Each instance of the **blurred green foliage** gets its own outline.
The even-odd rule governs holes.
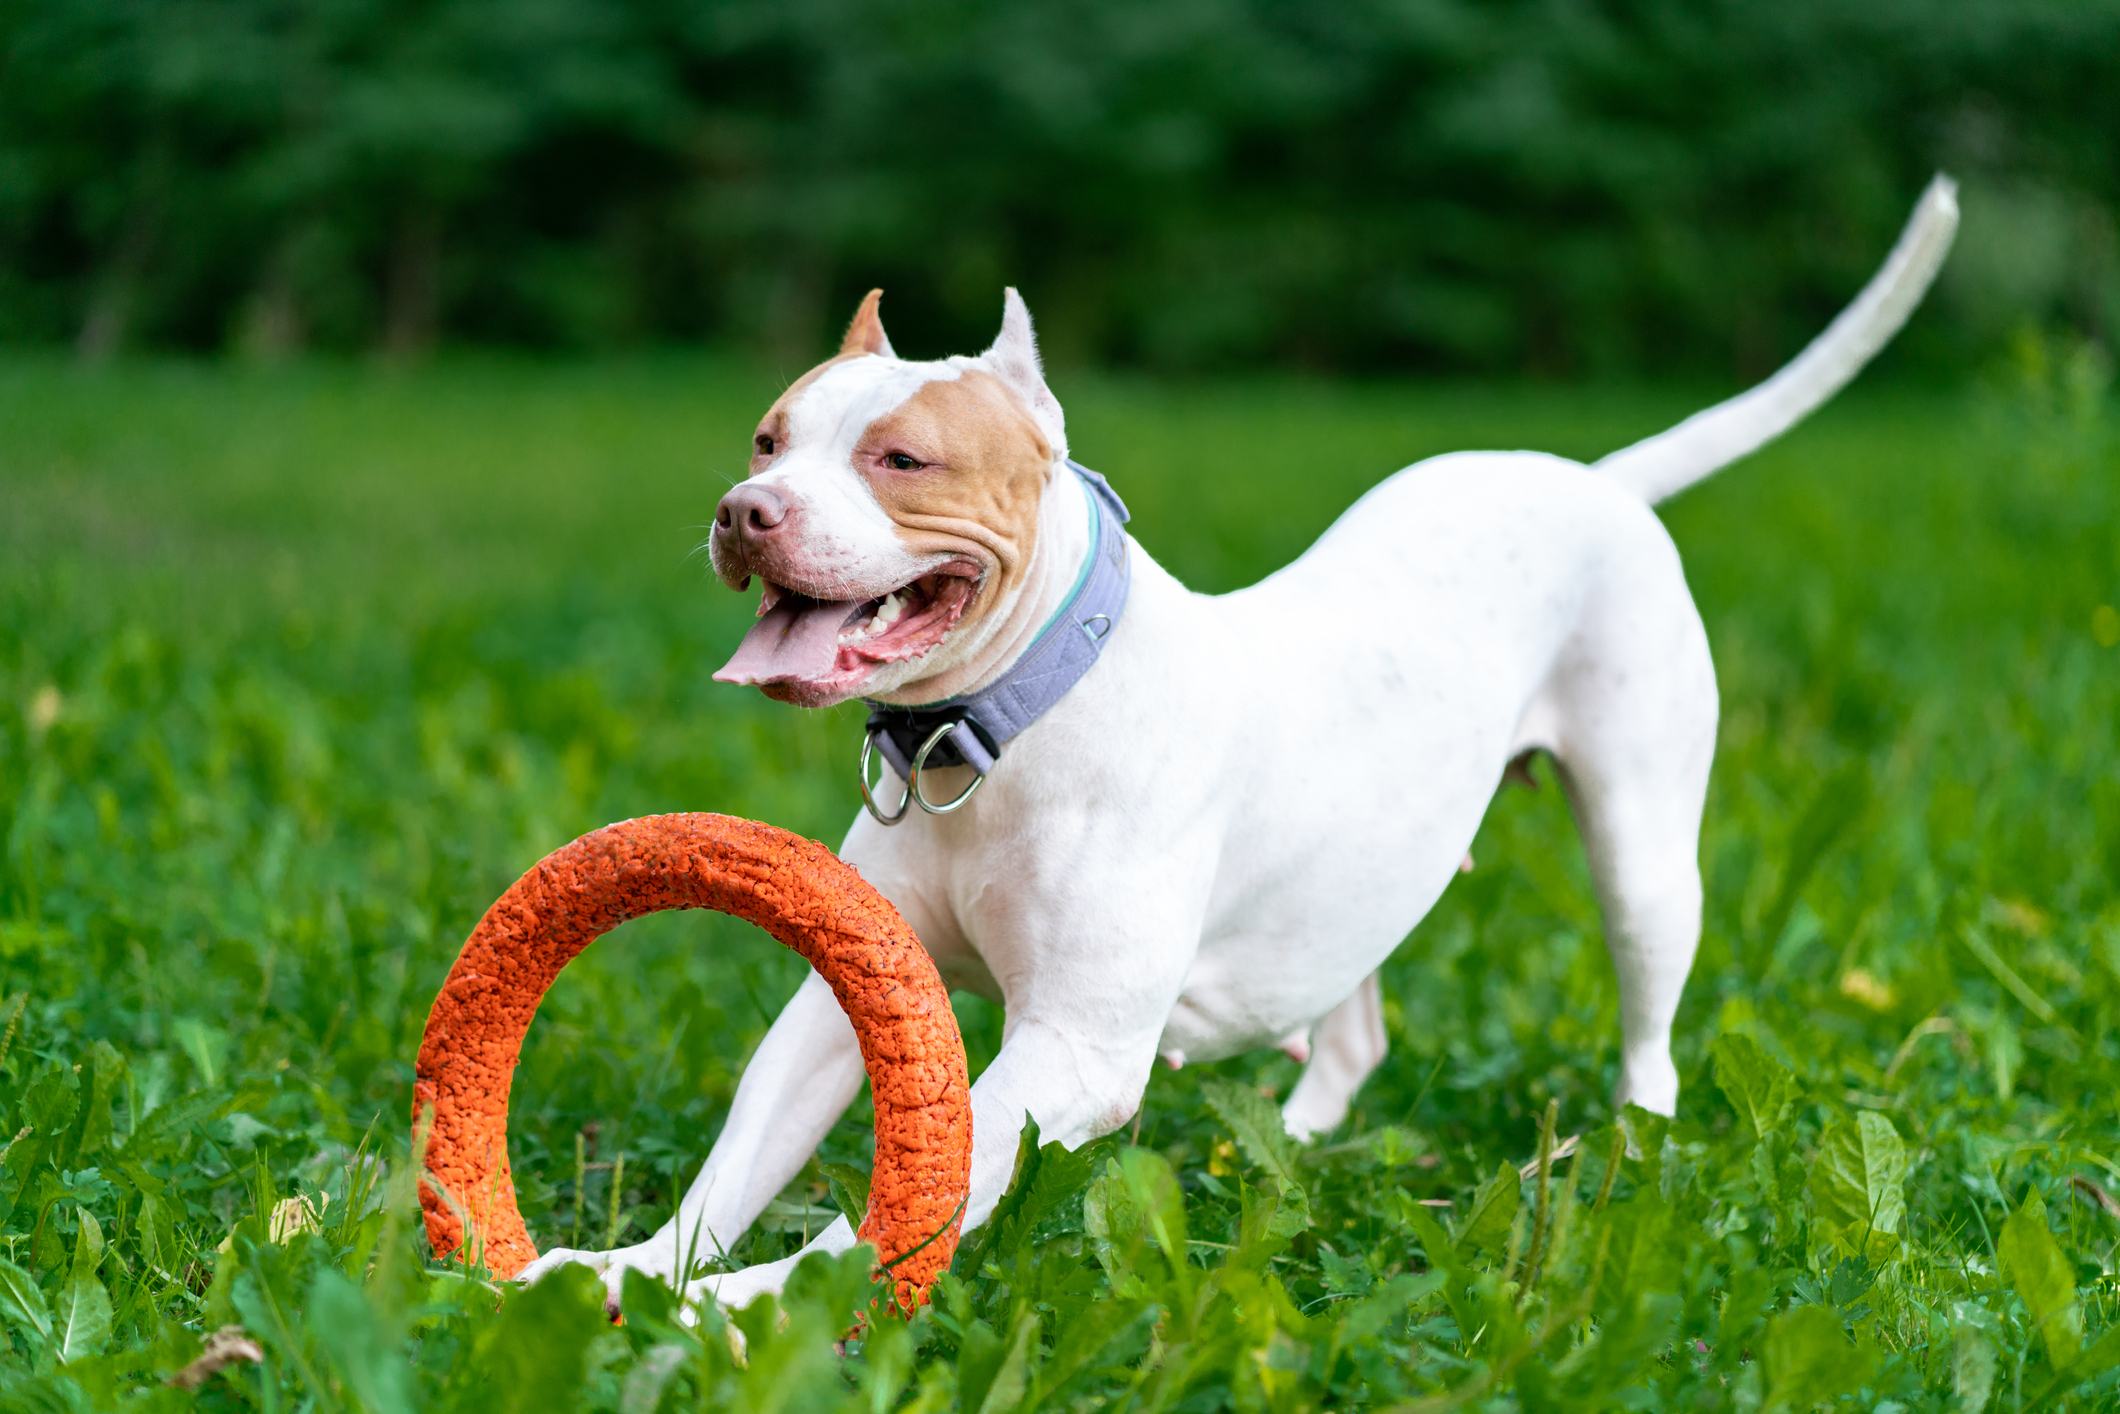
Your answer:
[[[2098,355],[2028,337],[1987,384],[1952,394],[1861,387],[1785,440],[1666,508],[1717,653],[1725,716],[1703,844],[1707,931],[1677,1031],[1678,1118],[1613,1114],[1618,1005],[1587,876],[1559,789],[1501,794],[1462,876],[1384,971],[1391,1053],[1341,1131],[1306,1149],[1277,1132],[1272,1101],[1296,1073],[1278,1052],[1152,1076],[1139,1125],[1074,1156],[1027,1137],[1013,1193],[912,1323],[877,1307],[860,1257],[806,1266],[783,1300],[687,1325],[660,1288],[635,1281],[618,1330],[575,1277],[521,1293],[427,1266],[406,1178],[410,1059],[433,991],[479,912],[540,853],[612,818],[683,808],[754,815],[834,842],[854,813],[855,712],[799,713],[709,682],[750,612],[688,558],[775,382],[747,366],[690,357],[562,366],[449,357],[421,369],[0,362],[0,1199],[0,1407],[363,1411],[1649,1409],[1969,1411],[2120,1407],[2120,611],[2120,444]],[[1595,456],[1692,411],[1705,392],[1250,380],[1167,384],[1111,376],[1058,380],[1077,450],[1125,491],[1144,545],[1196,587],[1226,590],[1286,562],[1367,486],[1414,456],[1486,444]],[[515,1086],[511,1157],[538,1241],[634,1241],[657,1228],[721,1122],[743,1060],[803,972],[798,959],[730,919],[687,913],[632,923],[570,965],[538,1014]],[[733,1255],[782,1256],[857,1195],[870,1137],[859,1105]],[[169,1384],[230,1324],[257,1343],[190,1393]],[[996,1010],[959,1001],[975,1071],[999,1045]],[[1520,1167],[1575,1140],[1542,1177]]]
[[[1948,362],[2024,322],[2064,321],[2109,343],[2120,320],[2120,0],[1329,0],[1025,0],[1005,6],[914,0],[0,0],[0,339],[73,342],[91,358],[132,346],[239,347],[270,358],[306,345],[416,352],[439,338],[568,348],[730,337],[804,361],[870,285],[886,285],[901,349],[964,349],[992,332],[1004,282],[1023,287],[1059,362],[1194,367],[1246,363],[1579,373],[1699,369],[1756,376],[1798,348],[1870,272],[1932,169],[1967,178],[1967,227],[1943,310],[1912,353]]]

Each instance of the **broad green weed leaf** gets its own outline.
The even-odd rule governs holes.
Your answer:
[[[997,1238],[1004,1227],[1010,1226],[1022,1210],[1040,1167],[1040,1130],[1035,1118],[1026,1112],[1021,1130],[1010,1183],[989,1218],[974,1251],[975,1260],[981,1260],[995,1250]]]
[[[31,1086],[23,1102],[23,1121],[36,1132],[48,1137],[57,1134],[69,1125],[77,1113],[79,1104],[79,1081],[72,1068],[52,1060]]]
[[[730,1317],[731,1324],[742,1333],[746,1346],[740,1381],[744,1396],[733,1403],[740,1409],[802,1411],[833,1408],[845,1387],[841,1362],[833,1343],[842,1339],[871,1288],[874,1251],[864,1243],[835,1258],[818,1252],[803,1259],[796,1267],[780,1300],[761,1296]]]
[[[1906,1212],[1903,1185],[1908,1167],[1904,1145],[1888,1120],[1872,1111],[1863,1111],[1851,1120],[1841,1120],[1830,1127],[1821,1138],[1809,1185],[1819,1215],[1849,1231],[1858,1241],[1870,1233],[1898,1234]]]
[[[197,1125],[210,1121],[234,1104],[234,1097],[222,1094],[194,1092],[156,1109],[125,1140],[123,1151],[129,1160],[137,1163],[170,1157]]]
[[[1085,1230],[1094,1253],[1114,1284],[1119,1286],[1132,1269],[1133,1236],[1138,1232],[1139,1217],[1119,1176],[1117,1161],[1114,1157],[1085,1189],[1083,1217]]]
[[[1116,1349],[1129,1332],[1155,1319],[1159,1310],[1145,1299],[1114,1294],[1089,1305],[1061,1323],[1052,1350],[1036,1368],[1031,1396],[1025,1407],[1037,1408],[1071,1381],[1106,1359],[1123,1353],[1123,1347]]]
[[[1321,1243],[1318,1249],[1318,1258],[1328,1292],[1336,1296],[1359,1296],[1367,1294],[1374,1285],[1375,1277],[1368,1265],[1359,1256],[1349,1257],[1342,1256]]]
[[[94,1276],[100,1264],[105,1248],[105,1240],[100,1224],[88,1208],[77,1208],[78,1230],[71,1271],[72,1277]]]
[[[1359,1301],[1347,1306],[1340,1322],[1340,1336],[1343,1342],[1356,1341],[1384,1332],[1401,1319],[1409,1307],[1439,1290],[1447,1279],[1440,1270],[1416,1274],[1401,1274]]]
[[[1088,1185],[1084,1199],[1084,1223],[1095,1253],[1116,1285],[1123,1285],[1126,1278],[1142,1274],[1141,1259],[1150,1248],[1160,1250],[1180,1278],[1187,1274],[1183,1198],[1167,1159],[1152,1151],[1127,1147],[1107,1162],[1102,1173]]]
[[[1257,1269],[1286,1249],[1292,1239],[1310,1227],[1310,1216],[1307,1191],[1300,1185],[1268,1177],[1262,1186],[1244,1185],[1241,1191],[1237,1250],[1227,1259],[1232,1268]]]
[[[960,1408],[976,1412],[1008,1352],[1001,1338],[986,1321],[974,1319],[965,1329],[959,1342],[956,1360]]]
[[[628,1326],[645,1326],[652,1331],[676,1333],[679,1320],[680,1298],[665,1282],[636,1268],[627,1268],[621,1279],[621,1308]]]
[[[1277,1182],[1277,1191],[1273,1196],[1273,1208],[1265,1223],[1265,1235],[1285,1243],[1308,1229],[1312,1222],[1307,1190],[1301,1185],[1290,1181],[1282,1180]]]
[[[1957,1401],[1957,1414],[1981,1414],[1992,1396],[1998,1356],[1997,1346],[1992,1338],[1995,1317],[1976,1304],[1960,1301],[1952,1305],[1952,1388]]]
[[[852,1165],[832,1163],[820,1165],[834,1203],[857,1231],[866,1215],[869,1199],[871,1178],[869,1174]]]
[[[1459,1248],[1499,1250],[1507,1241],[1520,1204],[1522,1180],[1516,1167],[1504,1160],[1493,1175],[1477,1189],[1469,1206],[1465,1222],[1457,1236]]]
[[[620,1395],[619,1414],[655,1414],[670,1384],[691,1354],[692,1347],[675,1341],[655,1345],[641,1356],[628,1374]]]
[[[2034,1406],[2043,1406],[2059,1395],[2120,1365],[2120,1324],[2108,1328],[2102,1336],[2086,1349],[2055,1378],[2044,1393],[2032,1402]]]
[[[1718,1037],[1711,1045],[1715,1080],[1735,1110],[1749,1123],[1756,1139],[1763,1141],[1785,1118],[1796,1095],[1795,1076],[1777,1060],[1770,1056],[1753,1037],[1738,1032]]]
[[[1799,1306],[1774,1318],[1767,1326],[1762,1355],[1768,1381],[1767,1406],[1768,1410],[1807,1411],[1817,1404],[1858,1389],[1869,1376],[1873,1364],[1868,1352],[1849,1344],[1836,1317],[1823,1306]]]
[[[1149,1149],[1126,1149],[1119,1156],[1119,1171],[1141,1218],[1143,1232],[1178,1270],[1186,1269],[1186,1220],[1182,1191],[1169,1161],[1161,1154]]]
[[[113,1313],[110,1298],[102,1283],[91,1276],[73,1276],[61,1290],[53,1321],[54,1352],[62,1365],[97,1355],[110,1333]]]
[[[341,1380],[368,1414],[412,1414],[409,1385],[411,1367],[402,1359],[393,1334],[381,1321],[366,1296],[343,1275],[330,1267],[321,1267],[310,1288],[305,1320],[310,1332],[337,1369]]]
[[[583,1266],[566,1265],[508,1299],[497,1321],[480,1336],[474,1355],[485,1407],[499,1414],[571,1413],[579,1407],[590,1339],[606,1328],[603,1279]]]
[[[1202,1083],[1203,1095],[1249,1161],[1271,1175],[1296,1183],[1297,1142],[1286,1132],[1278,1106],[1255,1089],[1221,1077],[1211,1077]]]
[[[48,1340],[52,1332],[52,1318],[48,1303],[32,1277],[13,1263],[0,1258],[0,1316],[26,1335],[33,1333],[39,1340]]]
[[[793,1314],[814,1314],[822,1324],[836,1331],[842,1330],[870,1293],[876,1258],[875,1248],[860,1242],[843,1254],[812,1253],[802,1259],[789,1276],[781,1299],[784,1307]]]
[[[980,1414],[997,1414],[1020,1407],[1030,1375],[1030,1353],[1035,1347],[1040,1321],[1036,1312],[1025,1312],[1018,1320],[1006,1344],[982,1322],[974,1323],[959,1354],[960,1408]]]
[[[225,1071],[231,1043],[228,1032],[196,1018],[185,1017],[175,1020],[171,1027],[171,1033],[180,1047],[191,1060],[201,1078],[202,1086],[209,1089],[215,1087]]]
[[[87,1082],[85,1101],[86,1119],[78,1149],[81,1154],[94,1154],[110,1141],[112,1130],[111,1108],[113,1099],[122,1091],[128,1063],[108,1041],[98,1040],[90,1048],[83,1067]]]
[[[1102,1150],[1090,1145],[1071,1152],[1057,1141],[1040,1145],[1037,1121],[1027,1115],[1020,1135],[1016,1166],[1009,1188],[977,1238],[966,1244],[964,1273],[974,1272],[990,1256],[1006,1261],[1021,1251],[1039,1225],[1065,1204],[1083,1193],[1091,1178],[1095,1155]]]
[[[1041,1147],[1035,1172],[1023,1196],[1023,1200],[1006,1225],[995,1230],[995,1253],[1004,1258],[1015,1255],[1031,1238],[1037,1227],[1063,1206],[1083,1192],[1091,1176],[1093,1153],[1088,1146],[1071,1153],[1056,1141]]]
[[[137,1175],[132,1175],[140,1191],[139,1206],[135,1222],[135,1230],[142,1258],[151,1269],[167,1273],[176,1265],[174,1227],[169,1208],[158,1190],[161,1186],[158,1180],[151,1180],[153,1189],[140,1182]]]
[[[1461,1330],[1470,1331],[1479,1329],[1476,1309],[1467,1292],[1470,1276],[1460,1251],[1426,1209],[1409,1203],[1403,1210],[1403,1217],[1422,1245],[1431,1267],[1444,1274],[1442,1292]]]
[[[1670,1118],[1628,1103],[1617,1118],[1617,1126],[1624,1138],[1626,1159],[1641,1166],[1631,1175],[1640,1186],[1659,1189],[1663,1188],[1663,1164],[1666,1138],[1671,1124]]]
[[[2083,1326],[2081,1309],[2077,1302],[2073,1268],[2049,1230],[2044,1204],[2035,1191],[2005,1223],[1996,1243],[2003,1277],[2023,1301],[2057,1368],[2067,1366],[2081,1349]]]
[[[1459,1248],[1425,1208],[1409,1201],[1400,1208],[1401,1217],[1414,1232],[1425,1252],[1430,1265],[1458,1279],[1467,1275]]]
[[[1647,1293],[1678,1292],[1681,1286],[1679,1264],[1682,1249],[1674,1238],[1672,1208],[1656,1189],[1644,1188],[1609,1210],[1610,1237],[1601,1289],[1613,1293],[1615,1301],[1630,1302]]]

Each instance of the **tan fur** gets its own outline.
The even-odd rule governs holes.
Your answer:
[[[957,379],[931,382],[866,430],[855,452],[855,463],[898,528],[899,537],[913,555],[927,556],[978,547],[978,557],[993,568],[966,620],[978,619],[1008,597],[1028,567],[1035,548],[1039,507],[1051,466],[1051,447],[1033,420],[998,378],[972,369]],[[924,464],[917,470],[899,472],[884,467],[883,458],[902,451]]]
[[[851,354],[892,356],[892,350],[880,320],[879,307],[882,290],[877,288],[871,290],[864,298],[851,321],[839,351],[843,355]]]

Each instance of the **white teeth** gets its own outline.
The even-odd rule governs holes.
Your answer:
[[[860,642],[883,633],[904,614],[905,606],[899,592],[894,591],[883,600],[878,610],[871,619],[860,624],[842,635],[840,642],[850,644]]]

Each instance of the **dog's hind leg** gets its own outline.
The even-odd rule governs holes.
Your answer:
[[[1680,582],[1676,597],[1666,594],[1587,628],[1591,641],[1553,683],[1558,731],[1553,755],[1573,808],[1602,910],[1607,945],[1617,976],[1623,1036],[1622,1067],[1615,1100],[1670,1115],[1675,1107],[1679,1080],[1669,1052],[1672,1026],[1700,936],[1702,892],[1698,861],[1700,826],[1714,744],[1718,700],[1704,632]]]
[[[1353,1094],[1386,1056],[1388,1049],[1379,976],[1372,972],[1353,993],[1319,1023],[1312,1038],[1310,1059],[1282,1110],[1283,1125],[1292,1136],[1307,1141],[1334,1129],[1346,1118]]]

